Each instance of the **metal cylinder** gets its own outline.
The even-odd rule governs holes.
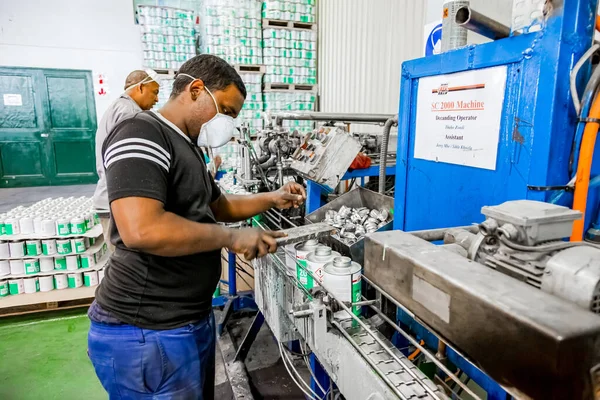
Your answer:
[[[378,189],[379,193],[384,194],[385,190],[386,173],[387,161],[388,145],[390,133],[392,127],[398,124],[398,116],[396,115],[385,122],[382,141],[380,156],[379,179],[379,185]]]
[[[443,6],[442,35],[442,52],[444,52],[458,48],[463,47],[467,45],[467,28],[457,25],[456,20],[456,12],[462,7],[469,6],[469,0],[453,0],[445,3]]]
[[[510,36],[510,28],[474,10],[467,6],[463,6],[457,10],[455,17],[455,22],[457,26],[466,28],[490,39],[495,40],[505,38]]]
[[[275,120],[276,125],[281,126],[284,119],[285,120],[299,120],[322,121],[351,122],[359,123],[384,124],[388,119],[393,118],[393,115],[385,114],[367,114],[345,113],[334,113],[312,112],[282,112],[273,114],[272,116]]]

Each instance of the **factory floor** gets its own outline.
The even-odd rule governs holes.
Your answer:
[[[42,398],[49,400],[106,399],[106,394],[96,377],[92,366],[86,354],[89,323],[85,309],[75,309],[4,318],[0,318],[0,399],[36,400]],[[266,324],[261,330],[247,357],[246,364],[256,399],[289,400],[305,399],[283,367],[276,344]],[[20,205],[27,206],[47,197],[92,196],[95,185],[0,189],[0,212],[4,212]],[[232,393],[225,371],[220,352],[217,348],[216,361],[215,399],[227,400],[232,398]],[[251,316],[242,316],[228,324],[233,341],[239,343],[252,319]],[[306,380],[309,375],[307,370],[298,366]]]

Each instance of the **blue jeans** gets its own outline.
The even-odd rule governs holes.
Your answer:
[[[195,324],[190,324],[180,328],[168,330],[148,330],[129,325],[112,325],[99,323],[92,321],[88,336],[88,353],[99,379],[111,399],[196,400],[212,400],[214,396],[215,352],[215,327],[214,318],[212,314]]]

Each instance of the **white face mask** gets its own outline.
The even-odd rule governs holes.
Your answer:
[[[233,137],[236,130],[235,120],[230,116],[220,113],[216,100],[208,88],[204,87],[213,100],[216,110],[215,116],[205,123],[201,127],[197,142],[198,147],[217,148],[222,146],[229,142]],[[183,75],[195,80],[197,79],[187,74],[181,73],[177,75]]]

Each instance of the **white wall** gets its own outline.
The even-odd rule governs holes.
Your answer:
[[[0,65],[30,67],[76,69],[92,70],[95,79],[97,73],[105,74],[110,91],[108,96],[95,96],[98,121],[112,100],[122,92],[126,76],[133,70],[141,68],[142,54],[139,27],[134,24],[132,0],[0,0]]]
[[[420,0],[319,0],[318,4],[319,42],[319,54],[318,58],[321,111],[333,112],[384,113],[394,114],[398,112],[401,62],[421,56],[423,38],[424,2]]]

